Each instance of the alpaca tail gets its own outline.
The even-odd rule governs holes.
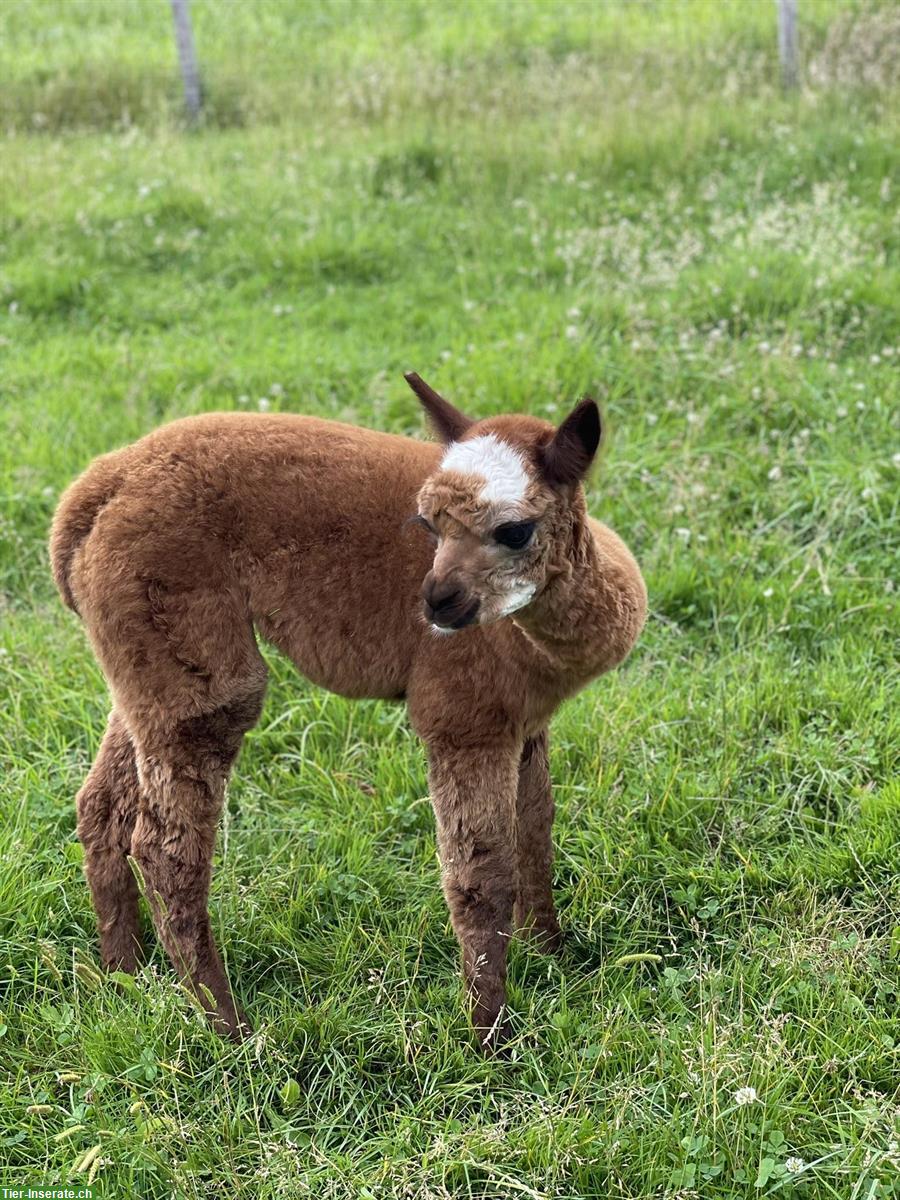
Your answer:
[[[50,561],[55,582],[64,603],[77,613],[78,608],[71,581],[73,559],[90,532],[99,513],[116,494],[124,476],[119,452],[99,457],[63,494],[52,521],[49,545]]]

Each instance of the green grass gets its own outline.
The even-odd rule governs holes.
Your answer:
[[[808,88],[793,100],[778,96],[773,4],[474,3],[193,5],[211,105],[204,130],[180,130],[167,4],[8,0],[0,14],[0,121],[4,129],[0,256],[0,1184],[85,1181],[77,1161],[99,1144],[94,1185],[99,1196],[610,1199],[789,1195],[860,1200],[900,1195],[900,805],[896,671],[900,360],[894,8],[800,3]],[[316,692],[275,654],[265,716],[246,742],[228,799],[211,903],[219,939],[260,1039],[238,1051],[208,1032],[158,949],[132,986],[118,991],[96,975],[96,941],[71,804],[102,733],[108,698],[80,627],[52,592],[44,540],[60,489],[94,456],[183,413],[263,405],[422,435],[421,417],[400,373],[413,367],[474,415],[515,409],[555,417],[588,388],[602,401],[610,435],[589,501],[633,546],[649,583],[652,617],[629,664],[567,704],[553,726],[558,902],[571,945],[561,962],[513,945],[510,992],[517,1036],[509,1063],[482,1062],[474,1052],[460,1003],[456,948],[440,893],[423,755],[400,709]]]

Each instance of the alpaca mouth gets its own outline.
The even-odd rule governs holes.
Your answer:
[[[434,627],[442,632],[454,632],[460,630],[473,623],[480,607],[480,602],[477,598],[460,610],[458,606],[447,609],[433,609],[426,601],[425,608],[425,616]]]

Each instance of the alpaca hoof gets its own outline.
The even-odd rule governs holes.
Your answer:
[[[559,956],[564,952],[566,944],[565,936],[559,926],[555,924],[546,928],[537,930],[536,942],[537,948],[548,954]]]
[[[239,1010],[233,1014],[218,1013],[211,1016],[211,1022],[214,1029],[221,1036],[239,1045],[253,1036],[254,1030],[243,1012]]]
[[[115,943],[104,946],[101,942],[100,954],[102,965],[105,971],[109,973],[120,972],[131,975],[135,974],[140,968],[143,962],[144,950],[142,943],[134,937],[126,939],[116,939]]]
[[[512,1027],[506,1018],[504,1008],[493,1014],[476,1013],[473,1023],[479,1049],[485,1057],[500,1057],[506,1053],[508,1044],[512,1037]]]
[[[548,954],[558,955],[562,953],[565,943],[564,935],[554,917],[543,920],[535,920],[524,926],[520,931],[519,936],[535,949]]]

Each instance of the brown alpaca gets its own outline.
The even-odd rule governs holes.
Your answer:
[[[406,699],[412,725],[426,744],[444,887],[480,1039],[487,1048],[503,1040],[507,943],[511,932],[529,930],[552,949],[560,937],[551,891],[552,796],[548,771],[547,724],[561,701],[625,658],[644,624],[647,595],[638,567],[619,537],[587,515],[581,484],[600,442],[600,418],[593,400],[582,401],[559,428],[525,415],[469,421],[416,375],[407,375],[445,446],[303,416],[216,413],[179,420],[95,462],[64,494],[53,522],[50,557],[64,601],[81,615],[111,689],[113,710],[97,759],[77,799],[78,825],[106,966],[134,971],[139,951],[138,890],[127,856],[140,868],[156,928],[164,946],[219,1028],[237,1037],[249,1029],[230,992],[206,911],[212,854],[225,783],[244,734],[260,717],[267,675],[254,630],[287,654],[307,678],[344,696]]]

